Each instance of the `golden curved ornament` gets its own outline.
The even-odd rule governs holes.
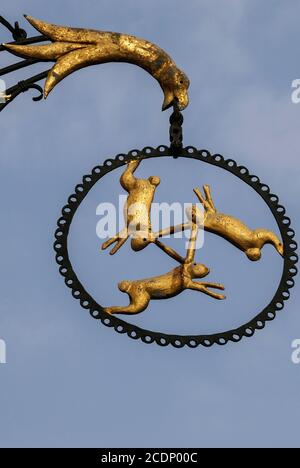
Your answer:
[[[161,48],[149,41],[129,35],[113,32],[107,32],[87,29],[66,27],[47,23],[26,15],[25,17],[33,27],[52,42],[45,45],[29,45],[3,44],[3,48],[20,57],[55,62],[46,79],[44,90],[45,99],[59,82],[72,73],[87,66],[111,62],[124,62],[133,64],[142,68],[152,75],[159,82],[164,94],[162,111],[177,103],[180,110],[185,109],[189,102],[188,94],[189,80],[185,73],[179,69],[171,57]]]

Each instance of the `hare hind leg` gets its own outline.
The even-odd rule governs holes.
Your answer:
[[[122,282],[119,286],[120,290],[127,293],[130,299],[130,304],[127,306],[119,306],[109,307],[104,309],[106,313],[113,314],[137,314],[143,312],[147,307],[151,299],[148,293],[140,288],[132,284],[128,288],[126,282]],[[125,284],[127,290],[122,286]]]

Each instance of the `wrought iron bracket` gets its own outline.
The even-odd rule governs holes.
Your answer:
[[[19,41],[27,38],[27,32],[23,29],[21,29],[18,22],[16,21],[13,27],[4,17],[0,16],[0,23],[4,26],[11,32],[13,39],[17,42]]]
[[[43,97],[43,89],[36,82],[41,80],[47,77],[49,70],[43,72],[24,80],[19,81],[17,84],[11,87],[6,90],[6,95],[10,97],[4,102],[0,104],[0,112],[10,104],[18,95],[31,89],[39,90],[39,95],[33,98],[34,102],[40,101]],[[33,44],[48,41],[46,37],[42,35],[29,38],[27,37],[27,33],[24,29],[20,28],[19,23],[16,21],[13,27],[4,17],[0,16],[0,23],[10,31],[15,42],[10,42],[10,44]],[[0,77],[30,66],[43,61],[40,60],[28,59],[19,61],[13,64],[0,69]],[[0,45],[0,52],[4,52],[5,48]]]

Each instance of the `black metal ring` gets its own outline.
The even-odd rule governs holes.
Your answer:
[[[273,298],[265,308],[249,322],[239,328],[221,333],[210,335],[178,336],[146,330],[131,324],[115,316],[108,315],[103,309],[87,292],[76,276],[69,258],[68,249],[68,236],[71,223],[76,211],[93,186],[104,176],[115,169],[125,165],[130,159],[145,159],[163,156],[173,156],[172,149],[164,145],[157,148],[145,147],[142,151],[134,150],[126,154],[119,154],[113,159],[106,160],[102,166],[96,166],[89,175],[84,176],[81,184],[76,186],[75,193],[70,196],[67,203],[62,210],[62,215],[58,221],[58,228],[55,233],[56,240],[54,246],[56,253],[56,260],[60,267],[59,271],[65,279],[66,285],[71,288],[73,297],[79,300],[82,307],[90,311],[91,315],[108,327],[112,327],[119,333],[125,333],[133,339],[140,339],[146,343],[156,343],[162,346],[171,344],[175,347],[180,348],[186,345],[193,348],[199,345],[209,347],[215,344],[224,345],[229,341],[238,342],[244,337],[252,337],[256,330],[264,328],[267,321],[273,320],[276,316],[277,311],[282,310],[285,302],[291,296],[289,291],[294,285],[294,277],[297,273],[296,263],[298,262],[297,249],[297,244],[294,240],[295,232],[290,226],[292,221],[287,217],[285,208],[279,204],[279,200],[277,196],[270,192],[270,188],[265,184],[260,182],[259,178],[249,173],[248,169],[243,166],[238,166],[236,162],[231,159],[226,160],[219,154],[212,155],[206,150],[198,150],[191,146],[181,149],[179,157],[191,158],[214,165],[228,171],[252,187],[263,199],[270,209],[275,218],[280,230],[285,250],[283,273],[279,286]]]

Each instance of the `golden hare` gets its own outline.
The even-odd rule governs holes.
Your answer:
[[[103,310],[110,314],[136,314],[142,312],[147,308],[150,301],[157,299],[166,299],[174,297],[188,289],[204,293],[216,299],[225,299],[224,295],[211,291],[209,288],[224,290],[224,286],[218,283],[204,282],[198,282],[193,279],[206,277],[209,273],[209,269],[205,265],[194,262],[198,229],[197,225],[194,222],[192,225],[190,241],[186,256],[181,265],[175,268],[166,274],[150,278],[133,281],[123,281],[118,284],[120,291],[128,293],[131,303],[127,306],[122,306],[108,307]]]

